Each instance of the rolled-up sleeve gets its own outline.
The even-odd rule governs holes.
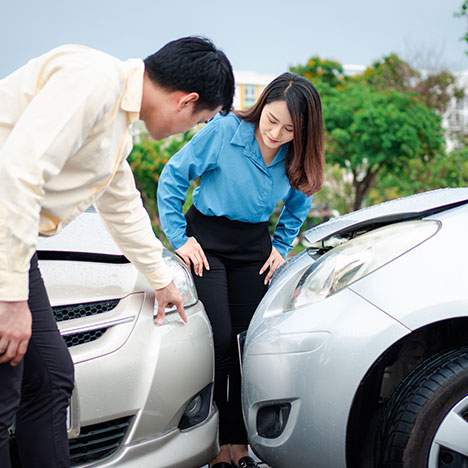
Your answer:
[[[307,216],[312,204],[312,198],[297,190],[291,187],[284,202],[284,206],[279,218],[275,231],[272,244],[284,258],[292,246],[292,244]]]
[[[60,172],[69,157],[75,153],[82,145],[94,124],[103,118],[106,111],[106,102],[112,96],[106,80],[97,79],[95,73],[90,73],[85,70],[62,70],[54,72],[23,112],[0,148],[0,300],[9,301],[28,300],[28,273],[30,260],[36,248],[42,199],[44,195],[44,186],[48,180]]]
[[[108,187],[99,198],[96,203],[96,209],[102,217],[111,235],[124,254],[145,276],[154,289],[159,289],[168,285],[172,280],[172,273],[162,257],[163,244],[155,237],[148,214],[144,208],[140,194],[136,187],[134,178],[128,162],[124,161],[120,166]]]

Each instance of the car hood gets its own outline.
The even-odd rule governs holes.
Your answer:
[[[304,237],[309,244],[315,244],[334,236],[346,236],[353,233],[393,222],[424,217],[468,202],[468,187],[456,188],[439,189],[389,201],[353,212],[330,220],[315,227],[305,232]]]
[[[37,251],[61,252],[70,252],[95,254],[114,255],[121,256],[122,252],[113,240],[100,217],[97,213],[92,211],[83,213],[68,225],[58,234],[50,237],[39,237]]]

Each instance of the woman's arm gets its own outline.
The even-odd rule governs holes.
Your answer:
[[[285,200],[285,203],[275,230],[272,244],[284,258],[292,246],[292,244],[308,214],[311,207],[312,197],[306,195],[298,190],[291,188]]]
[[[276,227],[273,239],[271,253],[259,272],[261,274],[267,272],[264,279],[264,283],[268,284],[271,280],[273,273],[285,262],[285,258],[292,245],[292,243],[304,221],[310,209],[312,197],[307,196],[301,192],[291,188],[285,200],[285,204]]]
[[[180,249],[188,240],[186,233],[186,222],[182,209],[189,186],[191,181],[207,172],[216,168],[219,155],[222,149],[224,141],[223,136],[223,127],[222,123],[223,117],[218,115],[199,132],[179,151],[172,157],[166,165],[160,177],[157,190],[157,199],[160,222],[165,233],[174,249]]]

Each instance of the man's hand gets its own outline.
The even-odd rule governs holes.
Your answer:
[[[30,310],[27,301],[12,302],[0,301],[0,364],[9,363],[13,366],[17,366],[20,362],[26,352],[31,335],[32,319]]]
[[[203,276],[203,266],[208,270],[210,269],[208,261],[202,248],[198,242],[194,237],[189,237],[187,242],[183,246],[176,250],[176,253],[181,256],[184,261],[190,268],[192,263],[194,272],[199,276]]]
[[[185,324],[188,320],[184,309],[183,304],[182,298],[177,288],[173,281],[169,285],[163,288],[155,290],[155,294],[157,303],[157,314],[156,321],[159,325],[163,324],[164,319],[165,315],[165,307],[176,307],[180,317]]]
[[[281,265],[285,263],[284,259],[278,251],[273,247],[270,255],[261,269],[259,273],[261,276],[269,267],[269,271],[265,278],[264,283],[265,285],[271,281],[271,278],[275,270],[277,270]]]

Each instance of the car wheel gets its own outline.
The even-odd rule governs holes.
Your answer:
[[[388,403],[384,417],[380,450],[381,454],[379,466],[387,468],[468,468],[468,346],[435,356],[424,362],[413,371],[399,386]]]

